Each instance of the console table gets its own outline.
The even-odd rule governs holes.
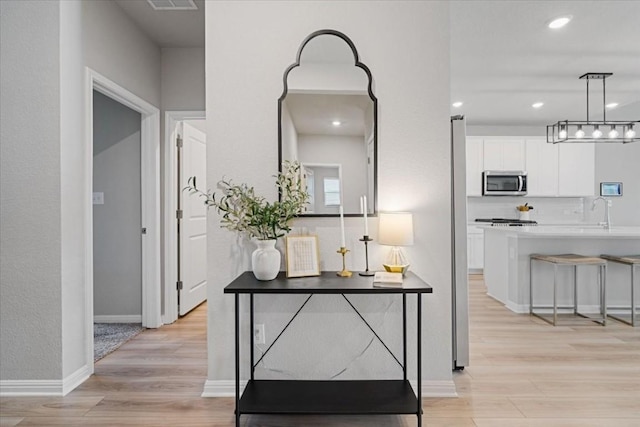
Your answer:
[[[235,405],[236,427],[240,426],[241,414],[316,415],[368,415],[417,414],[418,426],[422,426],[421,371],[421,297],[423,293],[432,293],[432,287],[410,272],[405,276],[402,287],[373,287],[373,278],[354,275],[349,278],[338,277],[336,272],[322,272],[320,276],[288,279],[282,271],[274,281],[258,281],[251,272],[245,272],[225,287],[224,293],[235,294]],[[345,380],[323,381],[301,380],[259,380],[254,377],[255,367],[299,314],[310,299],[317,294],[341,294],[353,309],[402,368],[404,378],[396,380]],[[402,362],[395,356],[374,330],[348,299],[349,294],[398,294],[402,295],[403,331]],[[256,363],[254,363],[254,294],[310,294],[306,300]],[[240,397],[240,314],[239,298],[241,294],[248,294],[250,299],[250,379]],[[413,390],[407,378],[407,321],[406,294],[415,294],[417,301],[416,321],[417,325],[417,391]]]

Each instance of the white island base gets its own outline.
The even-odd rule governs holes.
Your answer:
[[[485,261],[484,266],[484,277],[488,294],[516,313],[529,313],[529,258],[531,254],[563,254],[572,253],[581,255],[598,256],[602,254],[621,255],[640,254],[640,227],[615,227],[609,230],[599,227],[570,227],[548,226],[522,227],[488,227],[484,230]],[[610,313],[616,313],[616,307],[622,308],[630,306],[630,274],[628,269],[610,262],[607,267],[606,298]],[[579,299],[578,303],[579,311],[586,313],[595,313],[599,312],[597,273],[597,266],[580,266],[578,270]],[[544,263],[534,263],[534,299],[536,306],[552,306],[553,290],[553,267]],[[573,305],[572,267],[559,267],[557,277],[559,286],[558,303],[560,307]]]

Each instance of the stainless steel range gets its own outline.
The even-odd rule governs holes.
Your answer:
[[[474,220],[477,222],[491,223],[491,226],[533,226],[537,225],[537,221],[533,220],[527,220],[504,218],[478,218]]]

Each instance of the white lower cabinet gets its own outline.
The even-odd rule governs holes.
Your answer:
[[[468,226],[467,233],[468,266],[468,270],[482,270],[484,267],[484,233],[483,229],[473,226]]]

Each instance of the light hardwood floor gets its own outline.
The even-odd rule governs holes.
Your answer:
[[[623,427],[640,426],[640,330],[612,320],[606,327],[598,326],[554,327],[527,315],[515,315],[487,296],[481,276],[472,276],[470,281],[471,367],[454,374],[459,398],[424,398],[424,425],[431,427],[453,426],[500,427],[595,427],[610,426]],[[0,426],[173,426],[188,427],[205,426],[220,427],[233,425],[233,398],[200,398],[207,370],[206,347],[206,304],[188,316],[158,330],[147,330],[96,364],[95,375],[66,397],[0,398]],[[243,426],[307,426],[400,427],[417,425],[415,416],[399,417],[243,417]]]

